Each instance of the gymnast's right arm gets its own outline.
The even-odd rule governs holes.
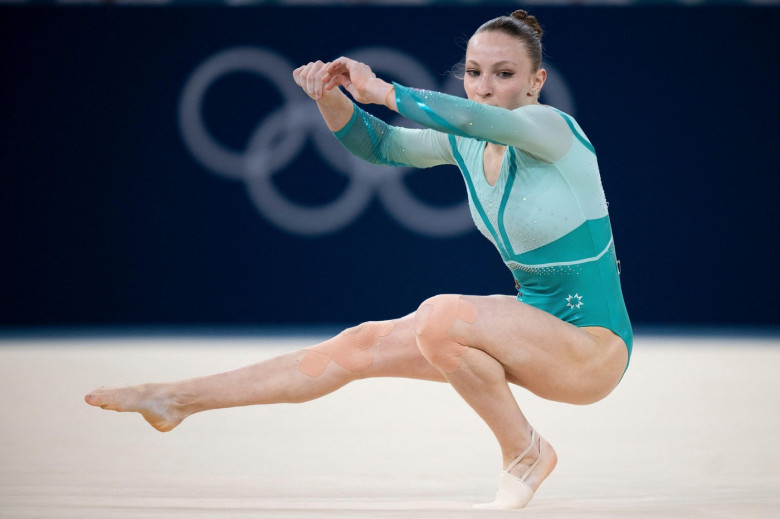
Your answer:
[[[455,163],[446,134],[431,129],[419,130],[392,126],[366,112],[357,106],[338,88],[327,89],[322,83],[321,76],[328,64],[318,61],[298,68],[293,73],[294,81],[315,101],[328,127],[348,150],[357,156],[372,163],[386,165],[425,168],[437,165]]]

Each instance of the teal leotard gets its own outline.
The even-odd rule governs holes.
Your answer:
[[[465,180],[471,214],[478,228],[496,247],[515,278],[519,300],[549,313],[578,327],[601,326],[611,330],[624,340],[630,355],[633,342],[632,329],[622,295],[612,233],[594,149],[573,117],[549,106],[531,105],[509,110],[435,92],[413,89],[395,84],[396,101],[400,114],[426,127],[421,130],[390,126],[356,106],[349,123],[335,134],[345,147],[358,156],[374,163],[424,168],[442,164],[457,164]],[[483,157],[486,141],[508,146],[496,185],[489,185],[483,170]]]

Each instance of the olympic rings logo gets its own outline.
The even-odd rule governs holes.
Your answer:
[[[411,231],[427,236],[447,238],[474,230],[474,226],[465,200],[450,206],[431,206],[410,193],[402,178],[415,170],[411,168],[390,168],[374,165],[358,159],[341,146],[323,122],[316,106],[292,81],[293,64],[273,51],[255,47],[235,47],[216,53],[198,66],[185,82],[178,108],[178,120],[183,139],[190,152],[201,165],[215,173],[231,179],[243,181],[256,208],[266,219],[282,230],[304,236],[315,236],[338,232],[360,216],[376,194],[387,212],[399,223]],[[254,129],[243,152],[234,151],[215,140],[206,127],[202,114],[204,98],[210,86],[220,78],[232,72],[248,72],[260,76],[271,83],[285,100],[282,106],[267,115]],[[310,139],[318,154],[330,168],[349,178],[348,186],[337,199],[318,206],[302,206],[287,199],[272,182],[272,176],[285,170],[303,150]],[[415,59],[395,49],[373,47],[354,50],[344,54],[367,63],[382,77],[383,73],[404,84],[457,94],[463,91],[459,80],[451,77],[443,88],[439,87],[427,69]],[[549,74],[544,93],[548,102],[569,113],[573,113],[573,102],[565,83],[555,69],[545,64]],[[400,125],[402,117],[398,116],[388,124]]]

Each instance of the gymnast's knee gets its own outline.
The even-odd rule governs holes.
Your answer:
[[[348,372],[355,374],[366,372],[371,366],[373,362],[373,357],[370,348],[393,331],[396,321],[382,321],[380,322],[367,322],[349,329],[345,330],[335,337],[324,342],[306,349],[306,353],[298,365],[300,371],[313,378],[321,376],[332,361]]]
[[[468,350],[464,338],[458,335],[455,329],[461,322],[469,324],[476,320],[477,312],[475,307],[463,299],[461,295],[446,294],[432,297],[422,303],[415,314],[415,332],[418,348],[428,362],[445,373],[451,373],[458,369],[461,356]]]
[[[451,326],[455,321],[457,317],[457,312],[460,296],[452,294],[444,294],[431,297],[420,304],[415,314],[415,334],[418,339],[429,340],[436,340],[441,338],[445,338],[449,335]]]

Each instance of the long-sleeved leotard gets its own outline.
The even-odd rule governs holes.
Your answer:
[[[426,127],[420,130],[390,126],[356,106],[349,123],[335,134],[345,147],[358,156],[375,163],[425,168],[442,164],[454,164],[460,168],[466,183],[470,210],[478,229],[495,245],[516,281],[518,299],[579,327],[600,326],[612,330],[625,341],[630,354],[633,342],[632,329],[623,299],[608,212],[594,149],[573,117],[549,106],[531,105],[509,110],[435,92],[412,89],[395,84],[396,101],[400,114]],[[508,146],[496,185],[488,184],[483,169],[483,155],[487,141]]]

